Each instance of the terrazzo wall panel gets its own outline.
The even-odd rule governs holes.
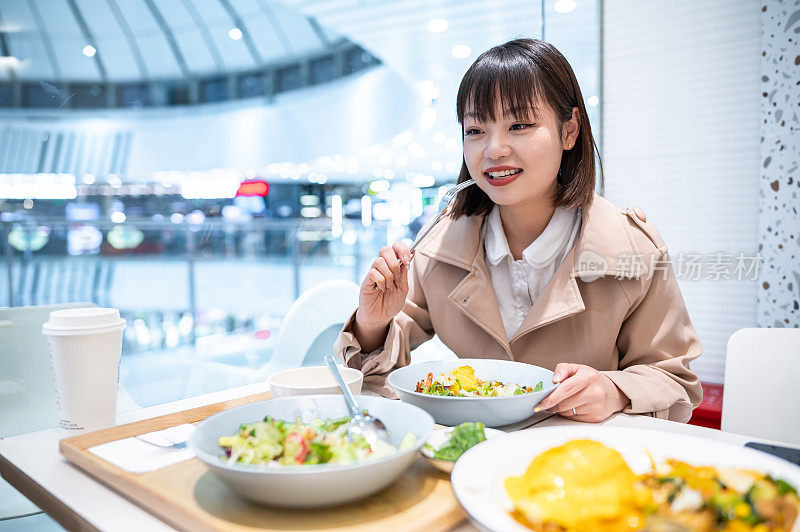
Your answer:
[[[762,123],[761,156],[762,161],[759,214],[759,247],[762,258],[757,313],[759,327],[800,327],[800,0],[769,0],[762,3],[762,76],[761,115]]]

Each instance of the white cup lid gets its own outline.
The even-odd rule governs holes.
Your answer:
[[[125,320],[120,317],[118,308],[75,308],[50,312],[49,321],[43,325],[43,334],[64,334],[90,332],[99,332],[124,328]]]

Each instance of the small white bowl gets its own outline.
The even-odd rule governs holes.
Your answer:
[[[454,429],[454,427],[436,427],[432,432],[426,443],[430,445],[437,450],[449,440],[450,434]],[[451,472],[456,461],[440,459],[433,456],[433,452],[425,446],[420,448],[420,453],[428,460],[431,465],[440,470],[447,473]],[[484,431],[487,440],[496,437],[506,434],[504,431],[486,427]]]
[[[271,375],[268,380],[273,398],[305,395],[330,394],[340,394],[341,392],[335,380],[327,366],[307,366],[280,371]],[[339,365],[340,370],[348,387],[354,395],[360,394],[363,382],[363,373],[359,370]]]

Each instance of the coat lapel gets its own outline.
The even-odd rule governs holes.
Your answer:
[[[626,219],[626,214],[603,197],[595,195],[590,206],[582,210],[582,224],[579,237],[542,293],[537,299],[515,335],[508,341],[486,264],[481,229],[484,218],[478,216],[462,217],[455,221],[447,217],[440,222],[417,248],[417,252],[463,269],[469,272],[448,297],[468,318],[498,341],[512,358],[510,345],[525,335],[539,328],[584,311],[586,307],[576,277],[586,281],[586,266],[594,261],[600,261],[603,270],[595,277],[634,278],[648,274],[647,264],[642,262]],[[631,268],[631,260],[637,263],[635,268]]]
[[[457,219],[445,218],[438,226],[431,230],[425,241],[418,246],[417,252],[468,271],[464,279],[455,287],[448,297],[467,317],[502,345],[511,358],[509,344],[485,260],[481,232],[484,217],[472,216]]]
[[[603,197],[595,195],[591,206],[583,209],[580,235],[544,290],[537,299],[510,343],[539,328],[584,311],[586,307],[576,277],[588,282],[602,277],[635,278],[648,274],[648,267],[635,246],[626,218],[626,214]]]
[[[490,276],[485,261],[482,248],[475,256],[471,270],[458,286],[450,293],[449,298],[466,316],[503,346],[511,359],[510,346],[502,320]]]
[[[543,291],[536,300],[522,323],[509,343],[513,343],[526,334],[546,325],[584,311],[585,307],[574,273],[575,246],[564,259]]]

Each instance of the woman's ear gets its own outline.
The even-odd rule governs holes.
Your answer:
[[[578,107],[573,107],[571,118],[564,123],[562,127],[563,147],[564,150],[572,149],[576,142],[576,140],[580,130],[580,116]]]

